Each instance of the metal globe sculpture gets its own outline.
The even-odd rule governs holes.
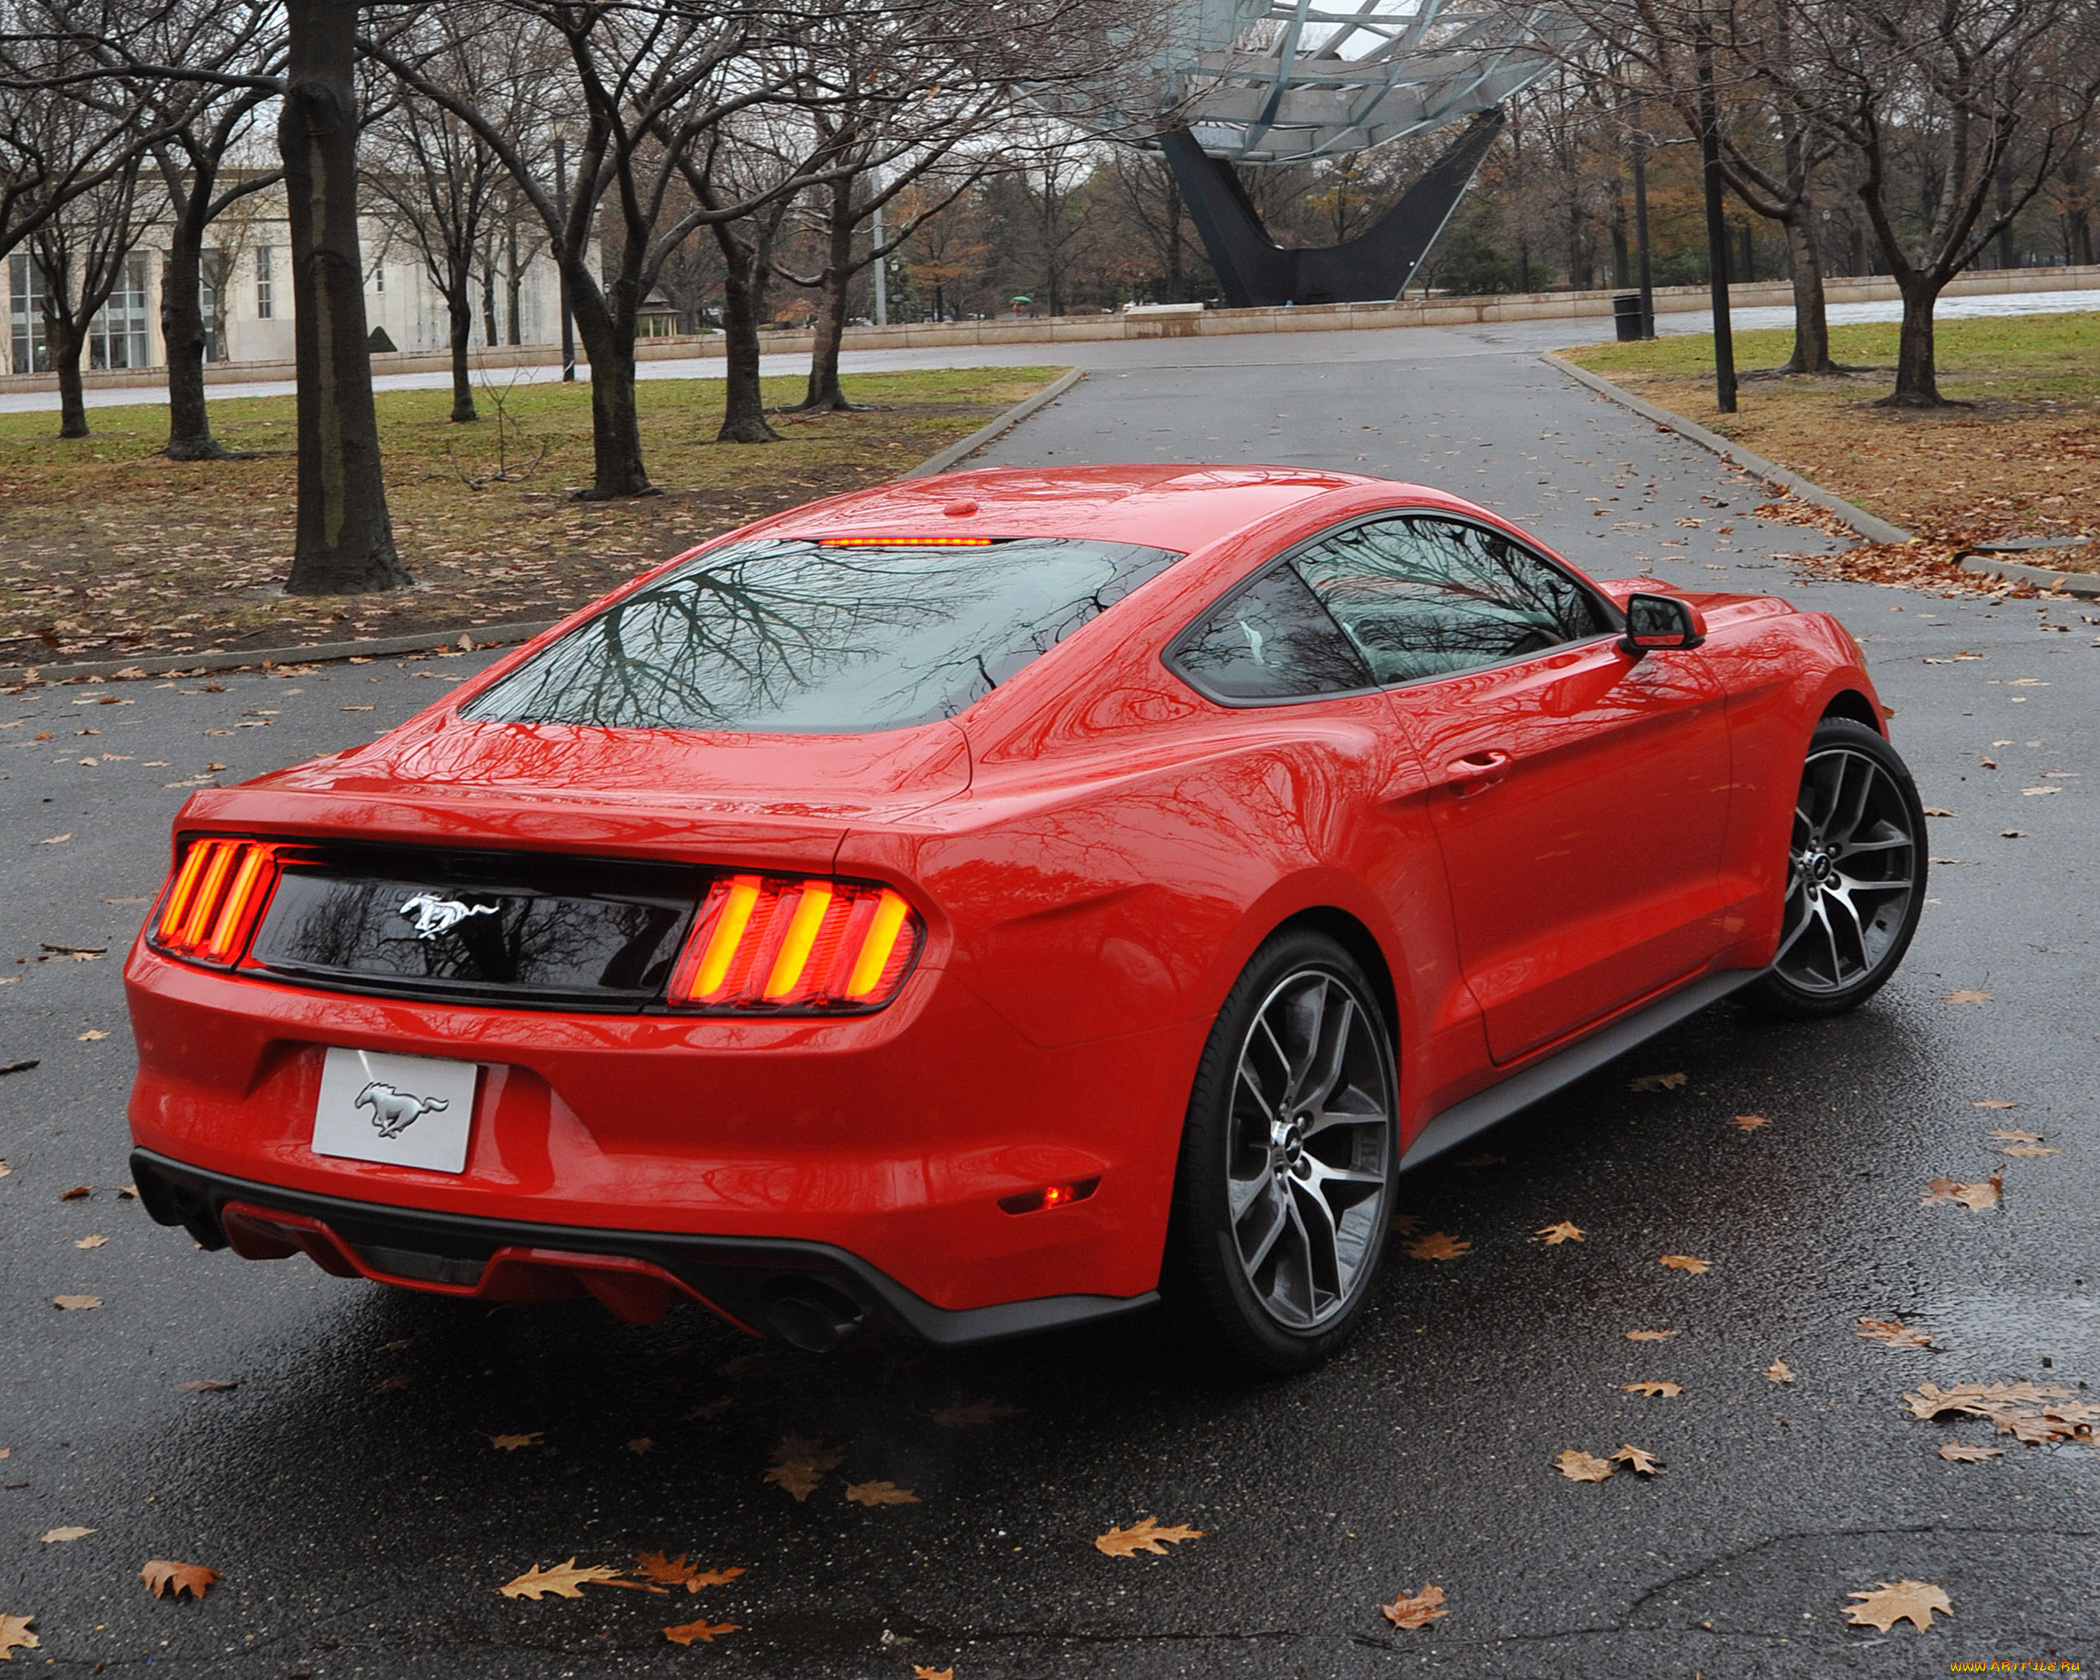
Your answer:
[[[1500,104],[1547,70],[1579,26],[1549,4],[1447,4],[1445,0],[1365,0],[1323,5],[1311,0],[1192,0],[1174,14],[1168,46],[1121,91],[1095,90],[1083,118],[1098,132],[1162,149],[1174,170],[1231,305],[1387,300],[1400,296],[1462,195],[1501,126]],[[1283,249],[1265,231],[1232,166],[1276,164],[1347,155],[1469,118],[1471,122],[1384,218],[1354,240],[1325,249]]]

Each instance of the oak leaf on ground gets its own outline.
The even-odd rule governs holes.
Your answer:
[[[39,1535],[39,1541],[46,1544],[72,1542],[97,1532],[95,1528],[75,1525],[68,1525],[52,1528]]]
[[[1856,1322],[1856,1335],[1892,1348],[1927,1348],[1931,1346],[1931,1338],[1929,1334],[1905,1326],[1899,1321],[1882,1321],[1863,1317]]]
[[[1416,1595],[1399,1594],[1392,1602],[1380,1606],[1381,1612],[1397,1629],[1418,1630],[1448,1613],[1444,1604],[1445,1592],[1440,1586],[1428,1584]]]
[[[1651,1454],[1630,1444],[1622,1444],[1621,1448],[1610,1456],[1614,1462],[1626,1462],[1632,1470],[1643,1475],[1654,1475],[1659,1467],[1659,1461]]]
[[[1680,1088],[1688,1082],[1688,1075],[1681,1072],[1640,1075],[1629,1082],[1629,1089],[1636,1092],[1650,1092]]]
[[[1783,1360],[1775,1360],[1774,1364],[1762,1373],[1768,1381],[1777,1384],[1789,1384],[1795,1381],[1795,1375]]]
[[[103,1303],[100,1297],[88,1294],[66,1294],[52,1297],[53,1304],[62,1310],[69,1311],[92,1310],[100,1307]]]
[[[1704,1274],[1711,1269],[1711,1263],[1705,1260],[1685,1255],[1670,1254],[1659,1257],[1659,1264],[1667,1268],[1679,1270],[1692,1275]]]
[[[1942,994],[1942,1001],[1955,1006],[1992,1002],[1993,994],[1987,991],[1975,990],[1954,990]]]
[[[845,1489],[845,1496],[849,1501],[870,1507],[921,1502],[916,1494],[887,1480],[879,1480],[852,1484]]]
[[[1563,1220],[1537,1230],[1535,1234],[1542,1238],[1546,1246],[1556,1246],[1570,1241],[1581,1242],[1586,1241],[1586,1232],[1571,1222]]]
[[[1743,1131],[1750,1132],[1770,1124],[1769,1118],[1754,1114],[1734,1115],[1734,1124]]]
[[[1411,1235],[1419,1230],[1423,1222],[1421,1216],[1409,1213],[1397,1213],[1392,1215],[1389,1224],[1389,1231],[1401,1235]]]
[[[709,1586],[724,1584],[746,1572],[741,1566],[717,1570],[706,1570],[690,1564],[685,1553],[672,1560],[656,1550],[637,1552],[637,1572],[650,1582],[666,1586],[683,1585],[690,1594]]]
[[[515,1451],[528,1446],[536,1444],[543,1438],[544,1431],[533,1430],[525,1432],[496,1434],[489,1437],[493,1448],[502,1451]]]
[[[1117,1526],[1094,1538],[1095,1549],[1109,1556],[1130,1558],[1141,1552],[1166,1556],[1166,1546],[1204,1537],[1205,1532],[1185,1525],[1160,1525],[1153,1516],[1148,1515],[1128,1529]]]
[[[2014,1383],[1960,1384],[1948,1389],[1929,1382],[1903,1397],[1914,1419],[1929,1419],[1950,1414],[1980,1417],[2027,1444],[2044,1444],[2059,1440],[2092,1440],[2100,1420],[2100,1403],[2076,1400],[2072,1390],[2024,1381]]]
[[[1626,1339],[1642,1342],[1662,1341],[1676,1336],[1681,1333],[1676,1329],[1653,1330],[1631,1330],[1624,1333]]]
[[[1972,1102],[1973,1107],[1995,1110],[2005,1110],[2018,1106],[2014,1101],[2005,1099],[1977,1099]]]
[[[1579,1482],[1600,1482],[1610,1477],[1615,1471],[1610,1461],[1578,1449],[1564,1449],[1555,1459],[1555,1466],[1564,1477]]]
[[[139,1575],[155,1597],[173,1596],[178,1598],[186,1594],[195,1599],[202,1599],[210,1588],[221,1578],[217,1571],[204,1565],[183,1563],[164,1559],[153,1559],[144,1564]]]
[[[785,1438],[775,1452],[772,1465],[764,1474],[763,1480],[779,1485],[799,1502],[805,1501],[814,1490],[823,1473],[835,1468],[842,1460],[843,1453],[816,1439],[796,1435]]]
[[[1638,1393],[1650,1398],[1665,1397],[1675,1397],[1683,1392],[1681,1384],[1664,1380],[1647,1379],[1623,1384],[1622,1389],[1627,1392]]]
[[[0,1612],[0,1661],[11,1661],[15,1649],[34,1649],[40,1647],[40,1639],[30,1628],[35,1619],[34,1615],[18,1617]]]
[[[931,1413],[932,1420],[939,1426],[950,1428],[984,1427],[1001,1418],[1020,1415],[1020,1409],[998,1400],[986,1399],[964,1405],[951,1406]]]
[[[1937,1456],[1946,1461],[1964,1463],[1981,1462],[1997,1456],[2003,1456],[2005,1449],[2001,1448],[1976,1446],[1951,1442],[1942,1444],[1937,1450]]]
[[[1953,1616],[1951,1603],[1943,1589],[1938,1586],[1913,1580],[1893,1584],[1882,1582],[1874,1591],[1854,1591],[1847,1596],[1859,1602],[1847,1607],[1848,1624],[1858,1626],[1871,1626],[1883,1633],[1889,1632],[1897,1621],[1909,1619],[1919,1630],[1930,1629],[1934,1610]]]
[[[2003,1178],[1995,1173],[1988,1180],[1971,1183],[1965,1183],[1942,1177],[1931,1180],[1920,1196],[1919,1205],[1958,1204],[1973,1212],[1985,1211],[2000,1205]]]
[[[955,1680],[955,1671],[953,1666],[937,1670],[927,1665],[915,1665],[913,1671],[914,1680]]]
[[[2043,1135],[2008,1129],[1993,1129],[1985,1133],[1988,1139],[2013,1143],[2040,1143],[2044,1141]]]
[[[711,1624],[703,1617],[687,1624],[665,1627],[662,1631],[667,1640],[688,1647],[697,1641],[711,1644],[716,1638],[739,1630],[739,1624]]]
[[[106,1245],[109,1239],[105,1235],[94,1234],[75,1240],[73,1245],[76,1249],[91,1250]],[[2044,1151],[2049,1154],[2055,1151]]]
[[[1463,1257],[1471,1247],[1471,1240],[1458,1238],[1441,1231],[1432,1231],[1408,1244],[1405,1251],[1409,1257],[1421,1260],[1448,1260]]]
[[[2030,1143],[2008,1145],[2002,1152],[2005,1156],[2019,1158],[2039,1158],[2053,1155],[2060,1152],[2059,1148]]]
[[[563,1564],[543,1571],[536,1563],[524,1573],[497,1589],[502,1596],[537,1601],[549,1594],[566,1598],[581,1598],[583,1586],[595,1584],[633,1588],[645,1585],[626,1578],[624,1572],[604,1566],[579,1566],[573,1556]]]

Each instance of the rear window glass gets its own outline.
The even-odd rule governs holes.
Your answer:
[[[956,715],[1181,556],[1166,550],[1083,539],[1025,538],[974,546],[821,544],[803,539],[747,542],[703,554],[604,610],[465,703],[461,714],[471,720],[737,732],[840,733],[904,727]]]

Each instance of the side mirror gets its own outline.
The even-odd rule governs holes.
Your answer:
[[[1700,614],[1687,602],[1678,598],[1636,592],[1628,597],[1626,607],[1627,632],[1618,645],[1620,650],[1635,660],[1652,651],[1688,650],[1699,647],[1705,639],[1705,624]]]

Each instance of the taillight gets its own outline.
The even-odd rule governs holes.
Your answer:
[[[232,839],[199,839],[188,846],[165,893],[149,942],[169,955],[192,961],[224,966],[236,964],[245,951],[277,879],[279,846],[264,842]]]
[[[714,882],[669,981],[667,1000],[674,1009],[738,1013],[790,1012],[853,1013],[881,1007],[895,997],[924,939],[924,922],[900,893],[881,885],[830,880],[738,874]]]

